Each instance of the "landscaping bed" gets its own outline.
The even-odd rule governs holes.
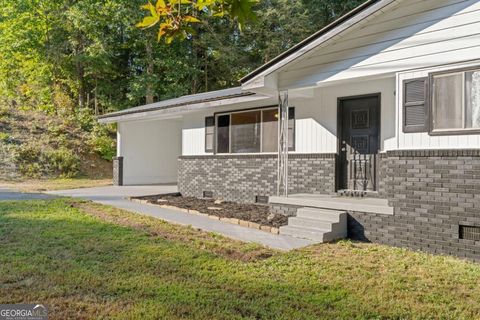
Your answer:
[[[169,206],[201,213],[228,219],[235,219],[252,222],[264,226],[278,228],[288,223],[288,219],[285,215],[275,214],[270,212],[270,207],[265,205],[247,204],[243,204],[232,202],[210,199],[201,199],[193,197],[184,197],[179,194],[169,194],[167,195],[159,195],[133,198],[137,200],[144,200],[151,204],[163,206]]]

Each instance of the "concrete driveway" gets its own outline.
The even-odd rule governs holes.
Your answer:
[[[46,192],[46,194],[53,195],[80,198],[104,203],[131,197],[154,195],[179,192],[176,185],[140,185],[138,186],[110,186],[87,188],[64,190]]]
[[[49,199],[53,198],[53,196],[40,193],[24,193],[4,188],[0,188],[0,201],[4,201],[25,200],[38,200]]]

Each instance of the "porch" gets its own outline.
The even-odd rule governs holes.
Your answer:
[[[344,211],[349,212],[353,211],[358,212],[389,215],[393,215],[395,208],[388,206],[388,199],[364,197],[348,197],[337,195],[305,194],[295,194],[288,196],[274,196],[270,197],[269,202],[272,205],[282,205],[300,207],[305,207],[325,209]]]

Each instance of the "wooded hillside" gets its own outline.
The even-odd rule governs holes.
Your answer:
[[[105,127],[99,128],[93,119],[96,115],[182,95],[224,88],[238,85],[238,79],[359,4],[362,0],[262,0],[253,8],[258,18],[248,23],[241,33],[235,23],[226,18],[210,17],[195,25],[195,33],[182,42],[177,40],[170,44],[157,41],[156,29],[141,30],[134,25],[143,19],[144,13],[139,7],[145,4],[145,0],[23,0],[4,0],[0,9],[0,106],[5,110],[22,110],[26,112],[39,112],[49,117],[63,119],[93,137],[92,144],[99,150],[91,152],[108,159],[114,147],[112,140],[114,128]],[[0,124],[0,129],[6,134],[12,134],[6,126]],[[66,145],[67,149],[77,157],[77,152]],[[47,121],[39,126],[50,126]],[[17,141],[26,141],[30,139],[22,138]],[[0,143],[8,143],[8,139]]]

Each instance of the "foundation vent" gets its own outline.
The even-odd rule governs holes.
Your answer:
[[[269,200],[269,197],[267,196],[261,196],[257,195],[255,198],[255,202],[261,204],[268,204]]]
[[[461,239],[477,241],[480,241],[480,227],[474,226],[465,226],[461,225],[459,231],[460,240]]]
[[[203,198],[213,198],[213,192],[211,191],[203,191]]]

